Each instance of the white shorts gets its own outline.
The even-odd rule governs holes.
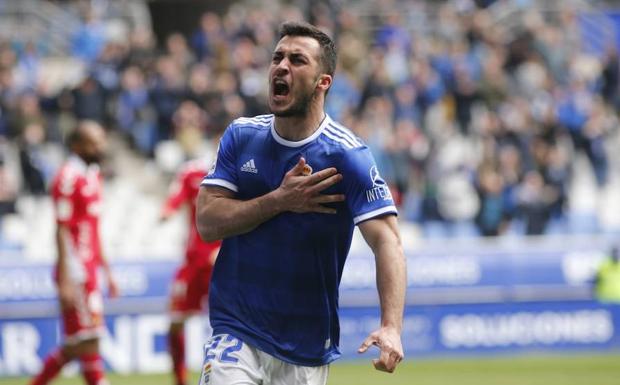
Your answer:
[[[330,365],[311,367],[296,365],[285,362],[246,344],[240,340],[228,334],[220,334],[210,338],[204,349],[204,360],[199,385],[326,385]]]

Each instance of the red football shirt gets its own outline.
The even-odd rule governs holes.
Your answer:
[[[97,270],[100,266],[102,259],[99,232],[99,220],[101,208],[102,186],[102,178],[98,166],[94,165],[89,166],[80,158],[76,156],[71,156],[56,175],[52,183],[51,193],[54,204],[57,224],[66,226],[70,235],[66,245],[69,276],[76,282],[85,283],[90,286],[96,287]]]
[[[204,242],[200,237],[195,223],[196,207],[196,199],[200,188],[200,184],[207,173],[207,164],[201,161],[196,160],[186,163],[180,170],[170,188],[169,193],[164,206],[164,213],[174,212],[183,204],[189,204],[189,231],[186,249],[186,263],[194,263],[201,264],[209,261],[209,259],[214,250],[220,246],[221,241],[211,242]]]

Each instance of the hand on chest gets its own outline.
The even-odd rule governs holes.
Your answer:
[[[263,195],[278,188],[287,172],[295,167],[300,158],[303,157],[307,160],[303,170],[303,175],[309,176],[311,174],[330,167],[337,167],[334,159],[329,156],[300,151],[292,152],[279,152],[274,151],[270,152],[265,151],[256,153],[246,152],[239,157],[237,164],[237,169],[239,194],[249,198]],[[340,192],[342,189],[339,183],[327,189],[326,192]]]

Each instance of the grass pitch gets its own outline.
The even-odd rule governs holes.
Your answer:
[[[528,356],[489,358],[455,359],[409,360],[400,365],[396,373],[388,374],[375,371],[369,361],[361,361],[338,363],[331,366],[328,385],[484,385],[620,385],[620,355],[570,355],[568,356]],[[170,375],[109,375],[111,385],[173,385]],[[53,385],[76,385],[84,383],[80,377],[56,379]],[[0,378],[0,385],[25,385],[29,380],[25,378]],[[197,384],[198,374],[194,372],[189,385]]]

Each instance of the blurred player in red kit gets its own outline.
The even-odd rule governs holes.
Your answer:
[[[62,345],[45,359],[43,367],[38,375],[32,379],[31,385],[41,385],[49,383],[60,371],[65,364],[77,358],[80,362],[82,373],[87,385],[100,385],[107,384],[104,374],[103,364],[99,351],[99,339],[104,328],[103,313],[103,301],[97,278],[98,268],[103,268],[108,284],[110,296],[116,296],[118,291],[102,251],[99,233],[99,221],[102,191],[102,178],[98,167],[106,147],[106,138],[105,131],[98,123],[91,121],[81,121],[68,138],[68,144],[71,154],[54,179],[51,188],[51,193],[55,208],[57,227],[56,235],[57,257],[54,274],[58,292],[64,333],[64,340]]]
[[[199,159],[186,163],[181,169],[172,185],[161,214],[161,220],[166,220],[174,214],[182,205],[187,204],[189,208],[189,231],[184,262],[178,269],[175,275],[171,290],[170,306],[171,320],[168,337],[169,350],[173,364],[173,369],[176,385],[187,385],[187,372],[185,362],[185,350],[184,327],[185,322],[188,317],[203,310],[203,304],[207,296],[213,265],[221,242],[219,241],[209,243],[202,241],[197,231],[195,221],[196,205],[195,201],[198,194],[201,182],[207,171],[207,164]]]

